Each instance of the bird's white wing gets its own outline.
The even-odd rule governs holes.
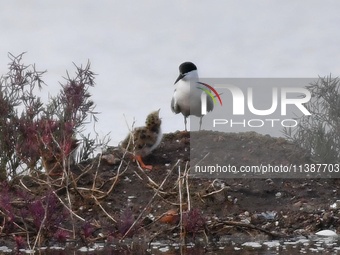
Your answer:
[[[174,97],[172,97],[171,104],[171,110],[175,113],[177,114],[181,112],[180,111],[179,106],[178,106]]]

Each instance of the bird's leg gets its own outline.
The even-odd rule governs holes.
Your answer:
[[[187,131],[187,118],[188,117],[184,116],[185,130],[186,133]]]
[[[199,126],[199,131],[201,131],[201,128],[203,116],[200,117]]]
[[[141,156],[139,155],[135,155],[134,157],[139,163],[141,167],[141,168],[149,170],[152,170],[153,166],[152,168],[152,165],[145,165],[143,161]]]

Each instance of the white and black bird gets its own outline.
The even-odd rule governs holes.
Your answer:
[[[176,85],[173,96],[171,102],[171,108],[173,112],[177,114],[182,113],[184,117],[185,129],[187,132],[187,118],[190,114],[199,117],[200,117],[200,128],[201,130],[202,118],[203,118],[202,111],[202,92],[203,84],[199,82],[199,78],[196,65],[191,62],[183,62],[179,67],[179,71],[180,73],[174,84]],[[206,108],[207,112],[212,111],[214,107],[213,101],[211,97],[207,97],[206,104]]]

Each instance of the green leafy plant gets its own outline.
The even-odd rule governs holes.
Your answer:
[[[306,150],[314,161],[318,163],[338,163],[340,160],[340,81],[338,77],[334,78],[330,75],[326,77],[321,77],[315,82],[307,86],[307,88],[311,93],[311,100],[304,106],[310,111],[311,115],[297,118],[299,124],[294,128],[286,128],[282,131],[286,137]]]

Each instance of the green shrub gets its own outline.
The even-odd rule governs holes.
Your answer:
[[[297,119],[298,123],[298,127],[284,129],[283,132],[286,137],[305,149],[310,153],[312,159],[317,163],[340,163],[340,82],[339,78],[332,78],[331,75],[326,77],[321,77],[315,82],[307,86],[307,88],[311,93],[311,100],[304,106],[310,111],[311,115],[299,117]]]

